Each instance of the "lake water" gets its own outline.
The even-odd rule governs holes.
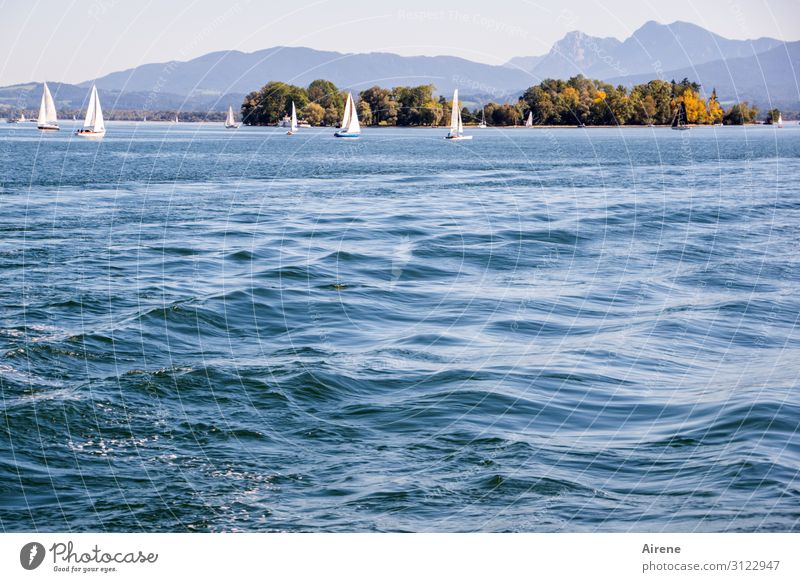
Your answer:
[[[443,129],[366,129],[360,141],[333,140],[331,130],[304,130],[290,139],[278,128],[111,123],[102,142],[73,138],[69,131],[41,136],[32,124],[0,126],[0,530],[15,531],[796,531],[800,528],[800,128],[591,129],[472,130],[472,142],[445,143]]]

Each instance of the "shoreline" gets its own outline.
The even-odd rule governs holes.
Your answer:
[[[518,126],[489,126],[480,129],[477,125],[463,125],[465,130],[501,129],[508,130],[566,129],[643,129],[672,128],[667,124],[650,126],[634,124],[626,124],[624,125],[586,125],[582,127],[575,125],[537,125],[532,127]],[[362,125],[361,128],[374,129],[403,129],[426,130],[448,130],[450,126],[409,126],[387,125]],[[735,125],[687,124],[689,128],[734,127],[757,126],[769,127],[769,124],[757,123],[748,123]],[[271,125],[249,125],[245,124],[241,127],[267,128],[286,129],[279,126]],[[314,126],[304,129],[338,129],[338,127],[330,126]],[[792,121],[788,123],[784,120],[784,125],[800,125],[800,122]],[[191,122],[195,123],[219,123],[217,122]]]
[[[477,125],[464,125],[464,129],[473,130],[485,129],[496,130],[500,129],[506,130],[583,129],[642,129],[671,128],[668,124],[650,126],[635,124],[625,124],[621,125],[586,125],[582,127],[575,125],[536,125],[532,127],[519,126],[488,126],[480,129]],[[166,120],[151,121],[116,119],[105,119],[106,123],[118,123],[168,125],[180,125],[199,124],[214,125],[224,123],[217,120],[181,121],[177,123]],[[388,125],[362,125],[363,128],[372,129],[403,129],[426,130],[448,130],[449,126],[410,126]],[[690,128],[735,127],[756,126],[770,127],[777,124],[755,123],[745,124],[715,125],[707,124],[686,124]],[[287,129],[281,126],[271,125],[252,125],[242,124],[242,128],[264,128]],[[784,120],[783,126],[800,126],[800,120]],[[334,126],[313,126],[305,129],[339,129]],[[71,123],[80,124],[81,120],[64,119],[63,123],[67,124]],[[30,123],[26,121],[19,124],[25,126],[34,125],[35,121]],[[0,118],[0,123],[5,123],[7,118]]]

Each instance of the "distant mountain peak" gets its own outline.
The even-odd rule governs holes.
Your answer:
[[[236,50],[218,51],[187,60],[145,64],[123,71],[117,71],[95,80],[108,108],[198,110],[224,108],[241,100],[248,93],[273,80],[305,86],[313,80],[323,78],[354,91],[377,85],[387,87],[433,83],[439,94],[449,95],[457,87],[466,95],[483,100],[515,100],[524,89],[546,78],[566,79],[579,74],[595,79],[668,79],[678,72],[705,85],[716,84],[721,97],[732,99],[744,94],[753,101],[766,102],[774,96],[784,102],[791,102],[796,91],[794,70],[800,68],[796,45],[769,38],[742,40],[726,39],[692,23],[677,21],[669,24],[647,21],[625,40],[596,37],[579,30],[570,30],[543,56],[513,58],[506,66],[493,66],[453,56],[403,56],[386,52],[344,53],[301,47],[277,46],[247,53]],[[17,108],[24,102],[34,109],[39,105],[41,87],[30,84],[0,89],[0,109]],[[59,107],[81,107],[92,81],[76,86],[50,82]],[[730,65],[737,67],[737,85],[734,92],[724,78]],[[758,73],[760,66],[772,81],[768,85]]]
[[[781,44],[779,40],[768,38],[745,40],[726,39],[696,24],[679,20],[666,24],[649,19],[623,41],[613,38],[594,37],[576,30],[567,33],[555,43],[548,53],[540,57],[518,57],[509,61],[508,66],[520,68],[538,77],[567,78],[579,73],[599,79],[646,73],[658,78],[663,70],[683,68],[717,60],[746,57],[770,50]]]

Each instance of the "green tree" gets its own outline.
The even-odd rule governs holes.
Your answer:
[[[686,90],[690,90],[696,93],[700,93],[701,85],[695,82],[690,81],[688,78],[685,78],[681,81],[676,83],[674,79],[672,80],[671,85],[671,92],[673,98],[677,98],[682,96]]]
[[[420,125],[429,120],[430,116],[423,113],[427,104],[433,101],[433,94],[434,86],[429,84],[411,87],[395,87],[393,90],[394,99],[397,103],[398,107],[397,114],[397,124],[405,126]]]
[[[397,120],[397,104],[392,98],[392,91],[382,88],[378,86],[374,86],[361,92],[359,96],[360,101],[367,103],[370,107],[372,115],[372,123],[376,125],[394,125]]]
[[[742,102],[733,105],[724,115],[723,122],[726,125],[743,125],[749,123],[753,123],[757,117],[758,111],[757,107],[752,107],[746,102]]]
[[[768,111],[765,119],[765,123],[770,125],[778,123],[779,118],[781,114],[780,109],[774,108]]]
[[[628,123],[634,118],[634,105],[624,86],[620,85],[612,89],[607,96],[606,101],[611,113],[612,119],[614,124],[623,125]]]
[[[560,118],[557,118],[557,110],[554,101],[554,94],[540,85],[526,90],[521,99],[524,109],[533,113],[533,118],[535,123],[546,124],[554,124],[560,122]],[[489,103],[486,112],[487,119],[493,119],[493,110],[499,106],[495,103]]]
[[[335,84],[330,81],[322,79],[317,79],[310,83],[307,90],[309,100],[320,105],[325,110],[332,107],[336,110],[339,117],[343,114],[345,99]]]
[[[647,124],[653,123],[656,117],[657,108],[655,98],[651,95],[646,95],[643,100],[640,100],[641,106],[641,111],[643,116],[640,123]]]
[[[308,97],[305,89],[303,88],[277,81],[271,81],[259,90],[248,94],[242,104],[241,111],[243,122],[249,125],[269,125],[277,123],[290,111],[292,100],[298,108],[303,108],[308,102]]]
[[[596,88],[595,96],[589,112],[589,120],[592,124],[601,125],[622,125],[627,123],[634,113],[630,99],[624,86],[613,87],[613,86],[596,82]]]
[[[369,103],[363,100],[359,100],[356,108],[359,120],[360,123],[364,125],[373,125],[373,117],[371,109]]]
[[[339,112],[335,106],[332,104],[327,108],[325,109],[323,117],[323,124],[327,126],[338,126],[343,117],[342,113]]]
[[[638,123],[643,123],[666,124],[670,123],[672,118],[672,109],[671,105],[672,97],[672,84],[659,80],[654,80],[647,83],[634,86],[631,91],[631,98],[636,103],[640,102],[643,109],[634,111]]]
[[[443,107],[440,102],[432,98],[428,101],[424,103],[421,109],[420,120],[421,124],[433,126],[441,125],[444,120]]]
[[[581,123],[583,119],[589,111],[584,111],[584,107],[582,107],[582,97],[580,92],[574,86],[566,86],[563,90],[556,98],[555,102],[556,106],[556,114],[554,118],[555,123],[566,124],[570,124]]]
[[[495,107],[487,108],[487,120],[491,125],[500,126],[509,126],[518,125],[522,119],[522,113],[518,104],[510,104],[506,103]]]
[[[487,102],[484,107],[484,114],[488,125],[493,125],[493,116],[494,112],[499,106],[496,102]],[[446,115],[445,119],[448,120],[449,118],[449,109],[447,109],[445,115]],[[525,107],[527,103],[520,101],[521,106]]]
[[[325,111],[323,107],[317,103],[313,102],[309,102],[300,112],[302,118],[313,126],[318,126],[322,124],[324,119]]]

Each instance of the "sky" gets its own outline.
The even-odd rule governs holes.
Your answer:
[[[543,54],[568,31],[579,30],[594,36],[611,36],[624,40],[649,19],[668,24],[676,20],[692,22],[728,38],[741,39],[769,36],[785,40],[800,40],[800,0],[475,0],[403,0],[396,2],[341,0],[299,0],[282,2],[255,0],[0,0],[0,86],[45,80],[75,83],[146,63],[190,59],[213,51],[234,50],[250,52],[279,45],[300,46],[343,52],[390,52],[406,55],[454,55],[489,64],[501,64],[513,57]]]

